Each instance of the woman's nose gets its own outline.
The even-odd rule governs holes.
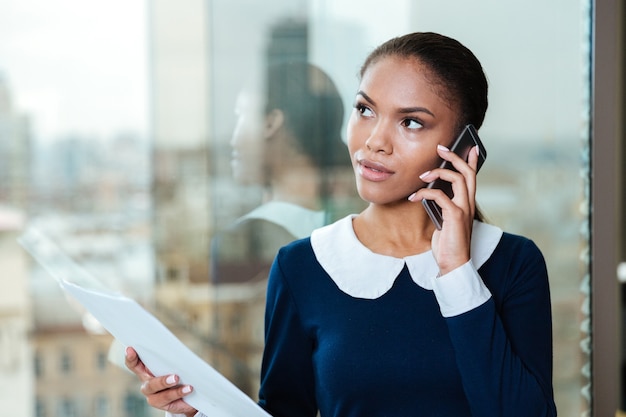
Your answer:
[[[390,137],[390,128],[382,121],[377,123],[371,131],[365,143],[367,149],[373,152],[382,152],[387,154],[391,154],[392,148]]]

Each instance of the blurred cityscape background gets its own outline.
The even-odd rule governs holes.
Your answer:
[[[35,0],[20,2],[5,0],[0,5],[0,63],[0,331],[0,407],[6,415],[30,417],[135,417],[163,415],[147,406],[135,377],[119,366],[122,348],[91,318],[63,294],[50,274],[19,245],[18,239],[30,233],[42,234],[106,287],[133,297],[161,320],[187,345],[255,400],[263,341],[264,276],[214,276],[212,241],[241,217],[264,202],[264,184],[240,184],[233,178],[230,159],[237,95],[248,79],[261,72],[268,58],[280,60],[302,59],[317,64],[332,76],[349,115],[361,60],[372,47],[389,37],[413,30],[435,30],[458,38],[478,54],[491,81],[491,107],[481,135],[490,155],[479,177],[479,204],[492,224],[535,239],[547,259],[552,288],[555,344],[555,392],[560,416],[586,415],[589,409],[587,231],[589,23],[590,11],[587,2],[545,4],[537,0],[507,8],[484,0],[471,7],[460,1],[435,2],[395,0],[392,8],[372,2],[283,1],[155,0],[131,6],[114,1],[103,15],[65,9],[79,30],[122,32],[131,28],[133,51],[105,51],[117,72],[134,74],[127,85],[105,77],[98,63],[81,62],[81,49],[55,55],[53,48],[45,55],[75,78],[76,102],[64,107],[54,92],[36,94],[15,69],[21,56],[24,64],[35,65],[45,39],[56,32],[39,31],[46,19]],[[363,207],[350,183],[350,172],[339,171],[334,174],[348,180],[335,189],[327,209],[333,219]],[[91,83],[81,84],[80,73],[103,75],[90,95]],[[450,6],[480,25],[448,16]],[[30,30],[23,37],[17,36],[22,25]],[[533,21],[533,34],[525,33],[528,22]],[[68,6],[73,2],[65,0],[52,8]],[[95,35],[102,49],[108,41]]]

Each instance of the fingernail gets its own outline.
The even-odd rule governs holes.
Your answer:
[[[190,393],[192,390],[191,386],[187,385],[183,387],[182,390],[183,393],[186,394]]]
[[[408,200],[413,201],[414,196],[415,198],[416,192],[412,194],[408,197]]]
[[[421,179],[423,179],[430,174],[431,171],[428,171],[423,173],[418,177]]]
[[[125,356],[128,357],[130,353],[130,349],[131,348],[127,347],[125,349]]]
[[[176,376],[174,375],[169,375],[166,380],[166,383],[170,385],[172,385],[176,383]]]
[[[480,151],[478,146],[475,146],[475,148],[476,154],[480,156]]]
[[[438,146],[437,144],[437,148],[440,150],[445,151],[449,151],[449,149],[448,148],[444,146],[439,144]]]

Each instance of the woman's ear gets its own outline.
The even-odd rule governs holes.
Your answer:
[[[285,116],[283,111],[278,109],[272,109],[267,115],[265,119],[265,123],[264,138],[269,138],[274,136],[284,125],[284,120]]]

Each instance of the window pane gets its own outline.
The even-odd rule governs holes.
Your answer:
[[[588,152],[590,11],[588,3],[548,4],[536,1],[515,6],[482,2],[395,2],[381,6],[373,2],[366,3],[313,1],[295,10],[277,0],[274,8],[253,9],[249,15],[241,15],[229,2],[213,2],[212,47],[210,57],[212,77],[211,102],[221,104],[211,110],[213,133],[211,144],[214,153],[210,192],[215,236],[220,236],[220,252],[212,251],[213,262],[261,271],[263,254],[258,247],[249,247],[241,254],[244,243],[253,244],[252,236],[269,235],[280,241],[281,231],[247,229],[239,236],[224,238],[220,229],[227,229],[252,210],[266,204],[267,183],[241,180],[236,174],[247,174],[258,180],[266,177],[228,166],[230,145],[246,133],[241,121],[260,105],[242,95],[255,77],[271,82],[271,77],[264,73],[273,63],[301,57],[319,66],[331,76],[344,101],[345,114],[349,113],[357,81],[355,75],[363,58],[374,45],[402,32],[432,30],[455,36],[472,49],[482,62],[490,82],[490,107],[481,135],[491,155],[479,177],[478,202],[490,221],[508,231],[530,237],[539,245],[547,259],[551,283],[554,327],[554,381],[556,400],[561,415],[578,415],[588,410],[588,308],[587,243],[586,225]],[[213,275],[215,324],[226,315],[226,305],[235,306],[230,300],[222,300],[219,295],[227,286],[223,281],[234,284],[260,275],[231,266],[216,270],[221,275]],[[339,208],[326,221],[359,208],[359,200],[352,198],[349,193],[331,196],[331,208]],[[261,341],[249,338],[249,354],[236,355],[231,361],[245,360],[255,378],[254,354],[261,348]],[[220,327],[219,338],[230,353],[235,352],[235,327]],[[239,36],[241,27],[249,27],[256,35],[254,40]],[[250,131],[262,132],[260,121],[248,118]],[[257,200],[253,200],[249,190],[260,187]],[[243,306],[238,313],[254,319]],[[531,34],[525,29],[531,21],[534,29]],[[248,304],[254,303],[255,295],[250,294]],[[455,10],[454,17],[442,10]],[[263,247],[278,243],[267,240]],[[229,114],[233,106],[239,114]],[[233,367],[223,367],[227,375]],[[250,163],[239,163],[250,170]],[[298,170],[290,167],[293,176]]]
[[[111,411],[110,409],[110,405],[109,401],[107,397],[103,395],[96,397],[94,405],[94,417],[105,417],[109,416]]]
[[[73,371],[73,359],[71,355],[71,352],[65,349],[64,348],[60,354],[60,369],[61,373],[63,373],[67,374]]]
[[[7,297],[0,295],[0,308],[6,307],[20,348],[29,344],[27,328],[32,324],[35,359],[20,366],[19,387],[30,398],[63,398],[59,387],[80,385],[94,388],[83,399],[97,409],[119,409],[129,415],[147,412],[132,374],[104,371],[103,330],[63,297],[52,277],[14,243],[27,230],[43,234],[101,284],[134,297],[152,311],[190,347],[256,399],[262,350],[265,289],[268,270],[278,248],[318,227],[362,209],[344,144],[346,121],[352,109],[360,63],[374,46],[393,36],[412,31],[438,31],[459,39],[479,56],[490,82],[490,106],[481,135],[490,155],[479,177],[478,201],[489,221],[508,231],[531,237],[544,252],[549,268],[554,326],[554,385],[559,415],[580,415],[589,409],[588,274],[587,208],[590,2],[544,2],[533,0],[514,5],[480,0],[410,1],[242,0],[126,2],[114,0],[96,6],[73,0],[11,0],[0,3],[0,201],[0,266],[14,277]],[[86,368],[119,387],[119,391],[107,393],[82,371]],[[59,353],[67,343],[90,350],[85,357]],[[289,135],[276,135],[277,127],[289,116]],[[283,103],[286,112],[264,113],[273,103]],[[67,413],[77,412],[69,400],[56,406]],[[107,354],[119,363],[120,351],[113,347]]]

